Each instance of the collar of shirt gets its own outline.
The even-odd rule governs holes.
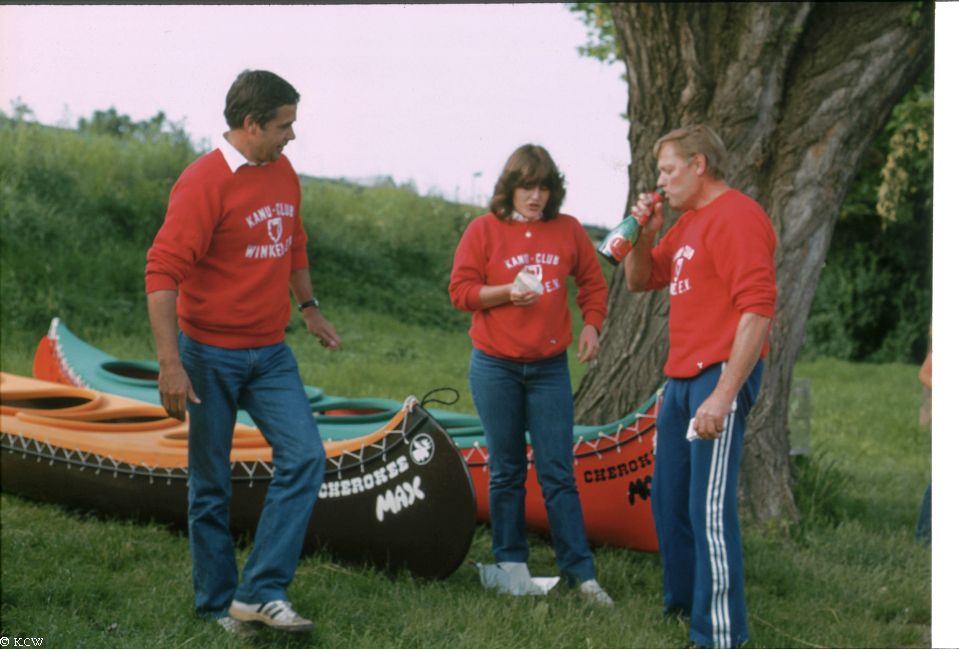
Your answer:
[[[522,222],[527,223],[532,223],[541,220],[542,214],[532,219],[528,218],[517,211],[514,210],[512,217],[513,220]]]
[[[226,137],[225,133],[223,141],[218,148],[221,152],[232,173],[236,173],[239,168],[245,165],[254,166],[258,166],[257,164],[250,161],[238,150],[234,146]]]

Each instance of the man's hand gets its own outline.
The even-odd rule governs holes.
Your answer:
[[[578,360],[582,363],[588,362],[594,358],[599,350],[599,334],[596,328],[592,325],[585,325],[582,331],[579,339],[577,355]]]
[[[193,390],[191,380],[180,362],[165,364],[161,363],[158,379],[158,385],[160,396],[161,404],[169,416],[185,422],[187,399],[195,404],[202,403]]]
[[[636,202],[630,211],[631,215],[643,229],[643,232],[649,236],[653,235],[660,230],[664,222],[662,202],[655,193],[644,193],[639,195]]]
[[[631,215],[642,228],[635,244],[623,261],[627,290],[631,292],[637,292],[644,291],[651,275],[653,262],[651,253],[657,232],[661,229],[664,223],[663,206],[657,194],[653,193],[640,194],[631,211]]]
[[[147,298],[149,318],[156,342],[159,365],[158,388],[162,406],[170,416],[181,421],[186,419],[187,399],[198,405],[200,400],[195,393],[190,380],[182,364],[179,353],[177,339],[176,306],[177,291],[173,290],[158,290],[148,294]]]
[[[716,439],[724,432],[726,419],[732,410],[733,399],[714,391],[697,409],[693,428],[702,439]]]
[[[321,345],[333,351],[339,348],[341,340],[336,331],[334,326],[323,316],[317,308],[312,307],[304,310],[304,319],[310,333],[318,339]]]
[[[732,410],[734,401],[748,376],[755,368],[770,328],[770,319],[754,313],[743,313],[740,318],[729,359],[718,380],[715,389],[696,411],[694,430],[705,439],[716,439],[723,431],[726,418]]]

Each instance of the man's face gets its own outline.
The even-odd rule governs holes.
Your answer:
[[[681,156],[673,142],[666,142],[661,146],[657,160],[659,175],[656,185],[662,187],[666,190],[666,197],[672,209],[681,210],[690,209],[701,188],[704,167],[701,154],[697,154],[688,159]]]
[[[249,126],[253,151],[254,161],[261,164],[277,160],[281,155],[286,144],[295,138],[293,127],[296,117],[297,106],[293,104],[281,106],[278,110],[276,116],[262,128],[254,122]]]

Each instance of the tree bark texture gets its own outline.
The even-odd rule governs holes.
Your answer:
[[[700,122],[710,124],[722,137],[729,152],[726,178],[729,184],[757,200],[769,213],[779,240],[776,258],[778,299],[761,395],[749,419],[740,480],[740,504],[746,517],[761,522],[797,518],[791,487],[787,417],[792,371],[803,341],[805,324],[841,204],[866,151],[887,120],[892,109],[913,84],[932,54],[931,4],[912,3],[618,3],[610,6],[626,66],[631,153],[629,205],[638,192],[654,188],[657,174],[652,148],[658,137],[675,128]],[[668,346],[668,296],[664,290],[649,294],[629,294],[619,268],[611,281],[610,313],[601,340],[601,351],[585,375],[576,396],[578,422],[596,423],[622,417],[661,385]],[[678,215],[667,215],[667,228]]]

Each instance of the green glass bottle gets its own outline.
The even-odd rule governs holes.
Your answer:
[[[626,256],[634,246],[642,228],[632,215],[628,215],[622,222],[609,232],[598,249],[600,255],[613,264],[618,265]],[[654,205],[662,201],[665,195],[665,190],[657,187],[654,193]]]

